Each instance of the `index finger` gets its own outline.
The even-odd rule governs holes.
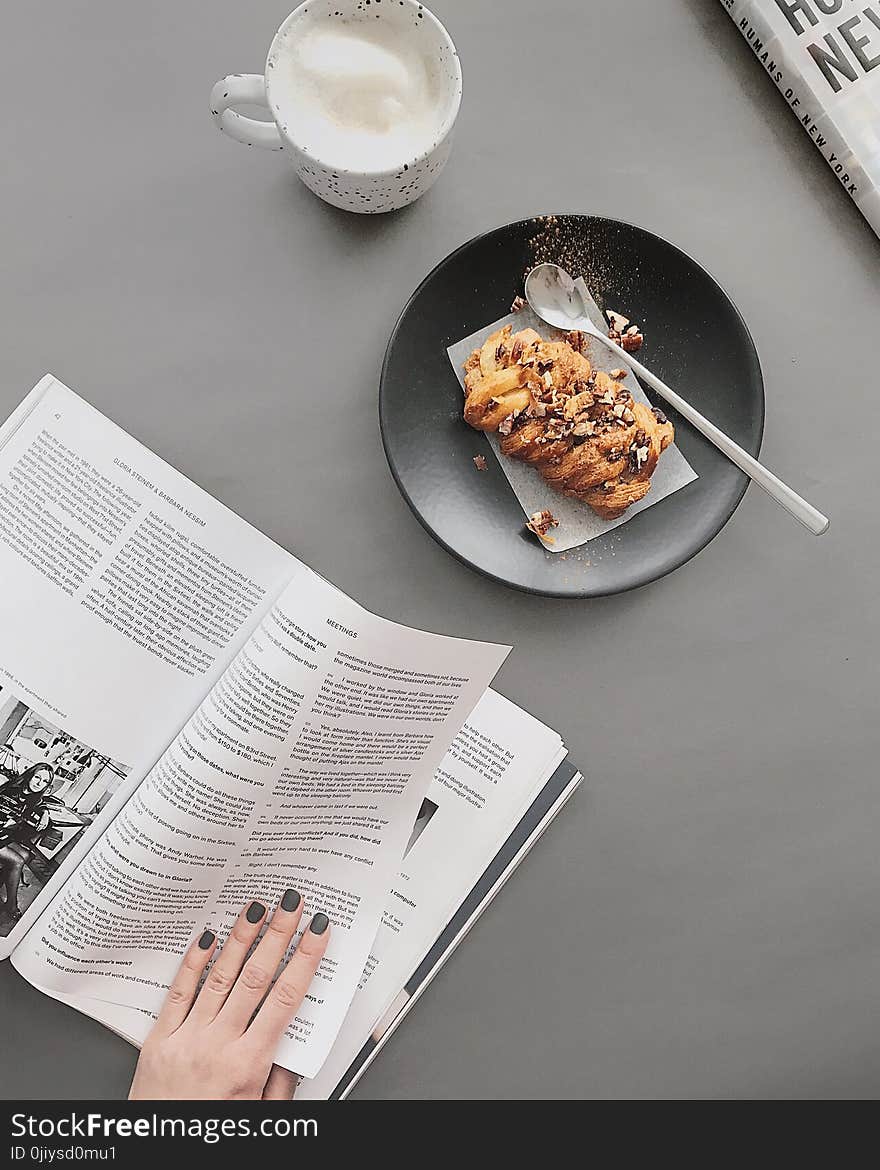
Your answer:
[[[309,926],[302,936],[296,950],[279,976],[246,1032],[246,1036],[262,1048],[274,1051],[283,1034],[298,1011],[326,950],[329,938],[329,920],[326,914],[318,913],[313,916]]]

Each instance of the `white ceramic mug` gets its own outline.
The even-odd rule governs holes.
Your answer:
[[[362,213],[378,213],[406,206],[422,195],[436,179],[450,154],[453,129],[460,103],[462,83],[460,64],[453,42],[441,22],[417,0],[307,0],[286,18],[274,38],[267,57],[265,75],[231,74],[217,83],[211,94],[211,107],[216,123],[229,136],[248,145],[283,151],[290,156],[300,179],[314,193],[335,206]],[[426,140],[380,169],[367,169],[362,161],[346,167],[344,158],[321,158],[321,148],[304,141],[297,125],[297,106],[285,67],[290,65],[291,51],[309,30],[327,27],[330,20],[341,21],[348,32],[361,30],[365,37],[375,32],[377,20],[388,22],[387,33],[431,65],[436,108]],[[267,105],[273,121],[262,121],[239,114],[233,107],[241,105]]]

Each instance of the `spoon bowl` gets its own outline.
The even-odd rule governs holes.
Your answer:
[[[598,332],[589,318],[575,280],[560,266],[550,263],[542,263],[532,268],[527,275],[525,283],[525,293],[531,309],[546,322],[556,328],[566,330],[580,327],[580,322],[586,320],[589,329],[584,329],[594,334]]]

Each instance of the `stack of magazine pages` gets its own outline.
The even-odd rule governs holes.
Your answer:
[[[143,1042],[188,942],[207,925],[224,937],[242,904],[255,897],[272,905],[287,887],[302,893],[306,915],[323,910],[333,923],[329,948],[305,1002],[287,1032],[275,1060],[304,1077],[300,1097],[344,1098],[427,984],[581,780],[557,734],[487,687],[509,648],[416,631],[372,615],[158,458],[53,377],[45,376],[0,429],[0,949],[32,985],[108,1026],[134,1044]]]

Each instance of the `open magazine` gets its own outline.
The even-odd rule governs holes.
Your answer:
[[[51,376],[46,376],[0,429],[0,950],[34,986],[142,1043],[190,938],[208,924],[223,939],[242,903],[256,897],[271,905],[289,886],[302,893],[306,916],[322,909],[333,923],[330,944],[308,995],[275,1059],[306,1078],[305,1095],[343,1096],[417,993],[579,779],[557,735],[486,687],[509,649],[417,631],[375,617],[172,469]]]

